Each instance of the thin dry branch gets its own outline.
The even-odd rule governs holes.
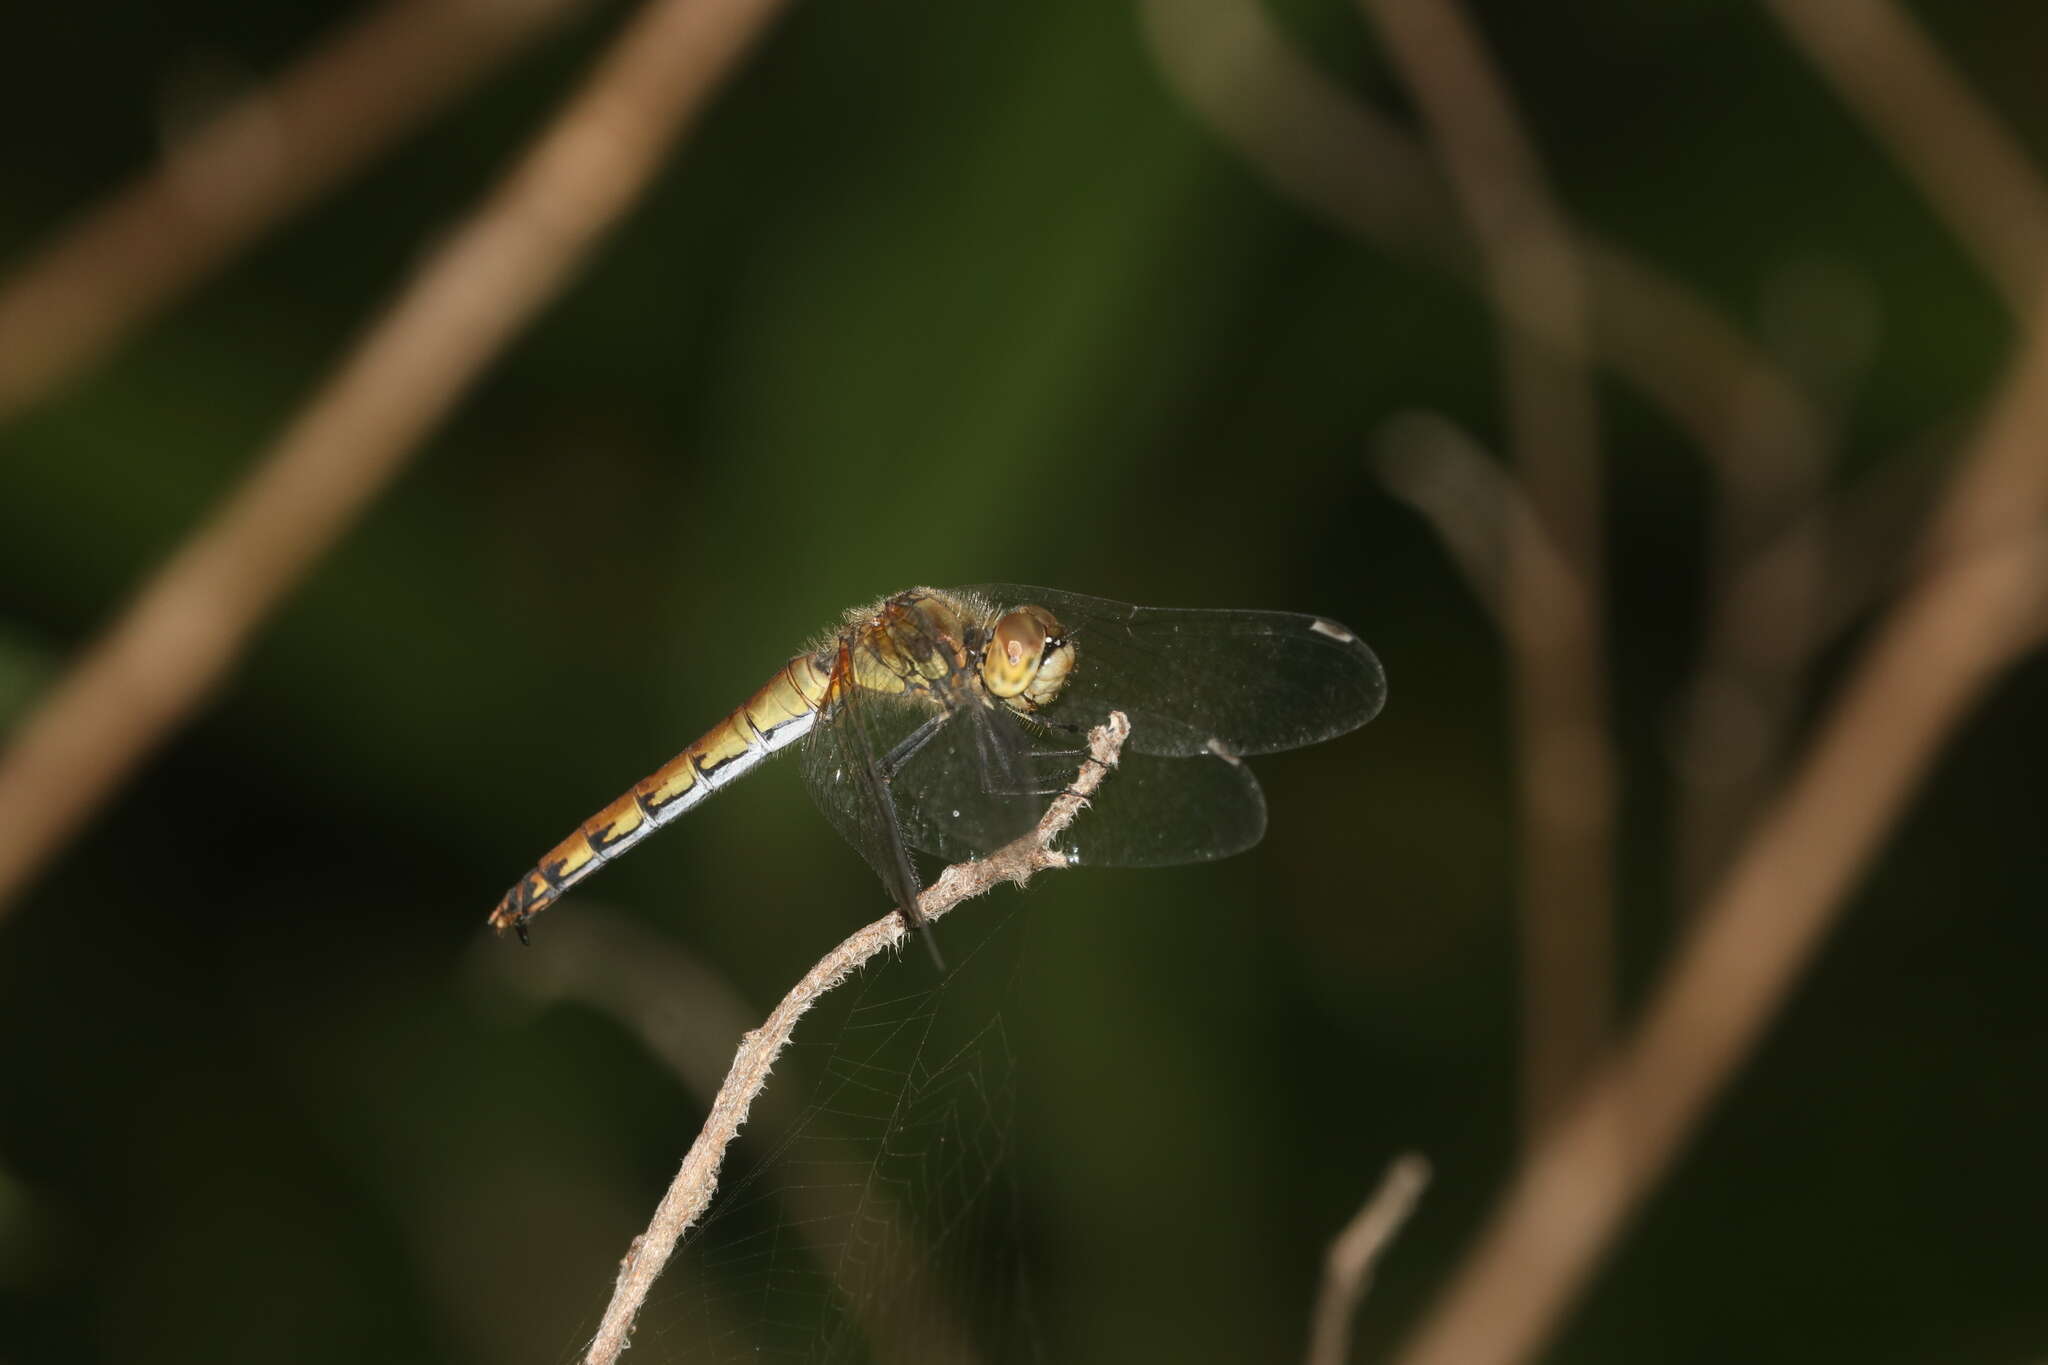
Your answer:
[[[464,89],[578,7],[586,0],[389,0],[333,36],[283,74],[251,91],[202,126],[173,139],[159,164],[64,227],[0,283],[0,424],[85,368],[204,280],[261,235],[371,162]]]
[[[1430,1165],[1421,1155],[1409,1152],[1390,1165],[1379,1186],[1328,1248],[1321,1287],[1312,1316],[1313,1329],[1304,1365],[1341,1365],[1349,1359],[1355,1318],[1378,1261],[1410,1217],[1430,1178]]]
[[[894,911],[862,928],[825,956],[788,993],[760,1029],[746,1035],[703,1126],[644,1234],[636,1239],[622,1262],[612,1298],[585,1356],[585,1365],[611,1365],[627,1345],[639,1310],[684,1233],[701,1217],[715,1192],[723,1159],[799,1020],[828,992],[877,956],[901,943],[907,930]],[[1068,866],[1067,858],[1050,846],[1082,810],[1115,765],[1131,727],[1123,713],[1115,712],[1089,735],[1089,753],[1073,785],[1052,802],[1036,829],[984,859],[948,867],[919,898],[919,908],[927,920],[937,921],[961,903],[1008,881],[1021,887],[1037,872]]]
[[[1549,1120],[1598,1055],[1609,1028],[1614,982],[1612,918],[1615,756],[1606,716],[1597,406],[1587,366],[1588,334],[1583,276],[1573,233],[1547,182],[1539,156],[1479,35],[1455,0],[1361,0],[1410,86],[1480,250],[1486,290],[1502,322],[1502,373],[1512,453],[1529,514],[1505,519],[1502,603],[1515,680],[1513,707],[1517,745],[1524,1133],[1533,1135]]]
[[[562,289],[608,228],[637,200],[671,145],[778,9],[782,0],[656,0],[629,25],[568,105],[476,214],[433,253],[379,322],[207,524],[195,531],[20,727],[0,766],[0,914],[42,865],[222,678],[256,627],[344,532],[499,350]]]
[[[1398,1359],[1404,1365],[1482,1365],[1527,1360],[1539,1350],[1645,1193],[1664,1175],[1701,1116],[1758,1039],[1839,913],[1860,872],[1904,810],[1913,790],[1968,709],[2019,651],[2035,643],[2048,594],[2048,464],[2041,457],[2038,434],[2048,427],[2048,328],[2037,328],[1932,525],[1920,578],[1879,628],[1792,781],[1738,856],[1654,997],[1635,1036],[1600,1072],[1524,1164],[1467,1261]],[[2035,316],[2048,322],[2048,298]]]
[[[730,1040],[746,1033],[752,1014],[724,978],[694,956],[616,916],[607,916],[585,902],[562,924],[551,926],[544,953],[487,953],[495,979],[545,1001],[562,998],[580,1001],[622,1023],[665,1065],[691,1095],[708,1106],[714,1102],[732,1063]],[[866,1339],[882,1360],[918,1360],[929,1365],[981,1365],[969,1328],[922,1267],[932,1264],[925,1249],[910,1247],[891,1257],[891,1296],[886,1302],[842,1282],[841,1289]],[[809,1160],[819,1166],[855,1169],[871,1158],[833,1131],[829,1116],[807,1115],[788,1086],[765,1090],[754,1105],[769,1132],[788,1132],[803,1124]],[[836,1277],[846,1268],[833,1241],[836,1208],[826,1186],[800,1181],[777,1191],[789,1208],[783,1222],[809,1249],[818,1268]],[[892,1212],[893,1194],[885,1186],[865,1194],[863,1218],[883,1222],[900,1245],[917,1235],[907,1219]]]
[[[1790,39],[1914,179],[1932,207],[1976,257],[2015,316],[2026,317],[2035,302],[2048,260],[2048,192],[2019,140],[2011,135],[1903,8],[1887,0],[1763,0]]]

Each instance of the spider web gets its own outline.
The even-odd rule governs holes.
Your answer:
[[[1021,1219],[1010,1162],[1017,1071],[1001,1008],[1015,974],[1019,915],[984,903],[948,918],[943,943],[953,967],[939,981],[916,944],[844,983],[803,1020],[741,1137],[757,1157],[736,1146],[711,1211],[680,1247],[636,1335],[640,1349],[675,1365],[723,1365],[724,1361],[997,1364],[1040,1361],[1022,1276]]]

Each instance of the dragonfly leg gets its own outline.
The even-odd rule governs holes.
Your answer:
[[[931,741],[951,718],[954,712],[942,711],[923,723],[877,762],[877,772],[884,784],[891,783],[902,767]]]
[[[1082,770],[1084,774],[1089,767],[1113,769],[1114,763],[1107,764],[1090,754],[1084,758]],[[1082,774],[1077,774],[1075,783],[1070,783],[1061,789],[1061,794],[1081,797],[1084,801],[1088,800],[1079,789],[1077,784]]]
[[[886,754],[867,765],[876,807],[885,822],[887,844],[895,865],[894,889],[905,926],[920,933],[936,969],[943,973],[947,968],[929,924],[917,906],[919,882],[903,839],[891,784],[902,767],[935,737],[954,713],[943,710],[920,725]],[[893,880],[885,874],[885,883]]]
[[[886,773],[881,770],[886,760],[876,765],[874,776],[880,795],[879,807],[885,814],[889,842],[893,850],[901,883],[899,911],[908,928],[920,934],[936,970],[943,974],[948,968],[938,948],[930,922],[923,915],[918,905],[919,880],[906,850],[891,788],[894,766]],[[926,743],[946,717],[941,716],[923,726],[910,739],[922,734]],[[900,745],[888,758],[893,759],[904,746]]]
[[[1077,757],[1081,758],[1082,772],[1076,775],[1074,780],[1038,793],[1042,795],[1063,795],[1082,796],[1076,784],[1089,767],[1114,767],[1114,763],[1106,764],[1094,757],[1091,749],[1084,747],[1068,750],[1040,750],[1033,756],[1038,758],[1071,760]],[[1065,734],[1081,734],[1084,727],[1073,724],[1057,724],[1040,720],[1049,727]]]

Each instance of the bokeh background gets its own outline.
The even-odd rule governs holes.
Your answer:
[[[566,1361],[594,1325],[614,1268],[701,1122],[703,1103],[612,1010],[537,997],[555,915],[526,955],[480,925],[500,890],[573,824],[693,737],[845,607],[910,583],[1036,582],[1148,604],[1283,607],[1342,619],[1380,651],[1393,701],[1366,731],[1259,763],[1273,821],[1259,850],[1214,867],[1052,876],[981,906],[1020,941],[1001,1007],[1018,1090],[1003,1176],[1015,1191],[1036,1343],[1047,1360],[1287,1361],[1303,1352],[1324,1247],[1401,1150],[1427,1152],[1437,1179],[1365,1301],[1354,1359],[1385,1358],[1470,1244],[1522,1144],[1515,671],[1485,593],[1387,476],[1423,435],[1507,469],[1501,315],[1475,281],[1462,221],[1402,246],[1339,220],[1219,133],[1165,53],[1245,6],[1074,0],[1007,6],[793,5],[736,72],[638,208],[262,630],[226,682],[0,919],[0,1360]],[[1955,736],[1751,1060],[1617,1245],[1542,1357],[1563,1361],[2036,1361],[2048,1354],[2048,1033],[2043,668],[2036,658],[2001,677]],[[1759,8],[1585,1],[1471,10],[1566,212],[1696,290],[1827,415],[1823,463],[1772,515],[1841,511],[1827,581],[1859,583],[1791,682],[1788,762],[1904,570],[1915,525],[1999,380],[2023,327],[1920,189]],[[239,480],[431,247],[497,181],[627,17],[601,3],[567,9],[462,95],[104,357],[0,426],[0,723],[14,728],[151,571]],[[1686,721],[1717,589],[1716,476],[1695,438],[1596,364],[1617,833],[1613,983],[1624,1026],[1684,936]],[[10,12],[0,42],[0,256],[17,267],[191,129],[358,18],[350,4],[87,0]],[[688,953],[756,1020],[825,947],[884,908],[878,886],[775,764],[593,882],[587,914]],[[2014,0],[1916,7],[1916,23],[2025,150],[2048,156],[2048,16]],[[1337,91],[1400,128],[1420,128],[1412,92],[1369,17],[1341,0],[1274,0],[1268,32]],[[635,1354],[682,1355],[675,1328]]]

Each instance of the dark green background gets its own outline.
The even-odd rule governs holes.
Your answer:
[[[625,228],[426,445],[417,462],[268,627],[229,684],[0,926],[0,1360],[549,1361],[569,1358],[702,1113],[629,1034],[590,1010],[520,1008],[479,922],[500,890],[575,821],[680,747],[847,605],[914,582],[1035,581],[1138,602],[1312,610],[1352,624],[1387,661],[1393,702],[1369,730],[1262,764],[1273,829],[1256,853],[1208,868],[1048,877],[1012,902],[1025,945],[1008,1015],[1019,1072],[1015,1162],[1042,1345],[1054,1361],[1297,1359],[1322,1247],[1398,1150],[1428,1151],[1439,1179],[1366,1306],[1359,1359],[1378,1358],[1428,1301],[1499,1187],[1515,1144],[1511,774],[1501,646],[1431,535],[1372,475],[1374,434],[1403,410],[1443,410],[1491,442],[1501,433],[1495,324],[1468,290],[1340,234],[1271,192],[1170,93],[1123,3],[1003,5],[796,4]],[[2029,1361],[2048,1351],[2042,768],[2048,677],[2037,660],[2002,681],[1951,747],[1760,1054],[1634,1227],[1550,1354],[1565,1361]],[[1582,2],[1479,10],[1570,208],[1754,324],[1775,281],[1818,262],[1869,289],[1883,326],[1837,459],[1848,478],[1976,407],[1997,380],[2013,326],[1916,192],[1748,6]],[[542,46],[0,439],[0,721],[8,722],[251,463],[435,238],[501,173],[622,17],[606,5]],[[12,258],[149,160],[163,90],[195,71],[273,71],[348,14],[346,5],[86,2],[14,8],[0,28],[0,246]],[[1671,940],[1668,724],[1699,639],[1707,478],[1697,453],[1626,390],[1603,387],[1617,726],[1623,749],[1623,994],[1637,1003]],[[605,876],[591,895],[720,967],[759,1014],[831,942],[884,907],[875,880],[811,810],[786,763],[753,778]],[[2034,3],[1922,6],[1949,54],[2037,153],[2048,136],[2048,22]],[[1341,0],[1287,0],[1279,16],[1314,59],[1370,100],[1406,102],[1368,30]]]

